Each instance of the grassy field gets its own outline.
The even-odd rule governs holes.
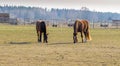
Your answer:
[[[73,44],[73,40],[72,37],[73,32],[72,28],[56,28],[48,27],[48,32],[49,34],[48,39],[49,43],[45,44],[46,43],[37,43],[37,38],[36,34],[35,27],[34,25],[18,26],[10,25],[4,25],[0,24],[0,66],[120,66],[120,29],[91,29],[91,31],[92,41],[90,41],[86,43],[81,43],[80,33],[78,36],[79,40],[79,43],[75,44]]]

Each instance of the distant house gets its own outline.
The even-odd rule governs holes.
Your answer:
[[[18,21],[20,21],[16,18],[10,18],[9,20],[9,24],[16,25],[18,25]]]
[[[10,19],[9,13],[0,13],[0,23],[8,23],[9,21],[9,17]]]
[[[120,20],[112,20],[112,26],[120,26]]]
[[[117,29],[120,25],[120,20],[112,20],[112,26],[116,26]]]

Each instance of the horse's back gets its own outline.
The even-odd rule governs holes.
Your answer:
[[[46,32],[46,25],[44,21],[37,21],[36,24],[36,29],[37,31]]]
[[[41,30],[42,32],[46,32],[46,25],[44,21],[42,21],[41,24]]]
[[[76,20],[74,24],[74,32],[78,32],[85,31],[89,29],[89,24],[87,20]]]
[[[85,25],[85,26],[89,25],[88,21],[86,20],[76,20],[75,23],[76,25],[78,22],[78,25]]]
[[[83,24],[84,28],[85,29],[89,29],[89,24],[87,20],[81,20],[79,21]]]

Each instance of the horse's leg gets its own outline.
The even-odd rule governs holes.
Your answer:
[[[42,33],[40,31],[39,35],[40,33],[39,39],[40,37],[39,42],[41,42],[42,37]]]
[[[75,38],[75,33],[73,33],[73,43],[76,43]]]
[[[73,38],[74,43],[76,43],[76,39],[74,35]]]
[[[47,44],[48,42],[48,34],[45,34],[46,42]]]
[[[78,42],[77,35],[76,36],[76,42]]]
[[[85,40],[86,43],[87,41],[87,32],[84,32]]]
[[[44,33],[44,42],[48,43],[46,42],[49,42],[47,40],[47,36],[45,32]]]
[[[38,42],[39,42],[39,33],[37,31]]]
[[[40,42],[40,31],[37,31],[38,42]]]
[[[81,34],[82,44],[84,42],[83,39],[83,32],[81,30]]]
[[[78,42],[77,35],[77,33],[73,33],[73,37],[74,43]]]

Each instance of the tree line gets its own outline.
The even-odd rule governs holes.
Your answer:
[[[15,18],[26,19],[30,19],[34,20],[41,19],[48,20],[52,19],[67,20],[71,20],[82,19],[86,19],[92,22],[100,22],[109,21],[114,19],[115,20],[120,20],[120,14],[118,13],[104,12],[90,11],[89,8],[85,7],[80,8],[79,10],[71,9],[53,9],[55,8],[50,9],[38,7],[33,7],[17,6],[0,6],[0,13],[8,13],[10,14],[10,18]]]

